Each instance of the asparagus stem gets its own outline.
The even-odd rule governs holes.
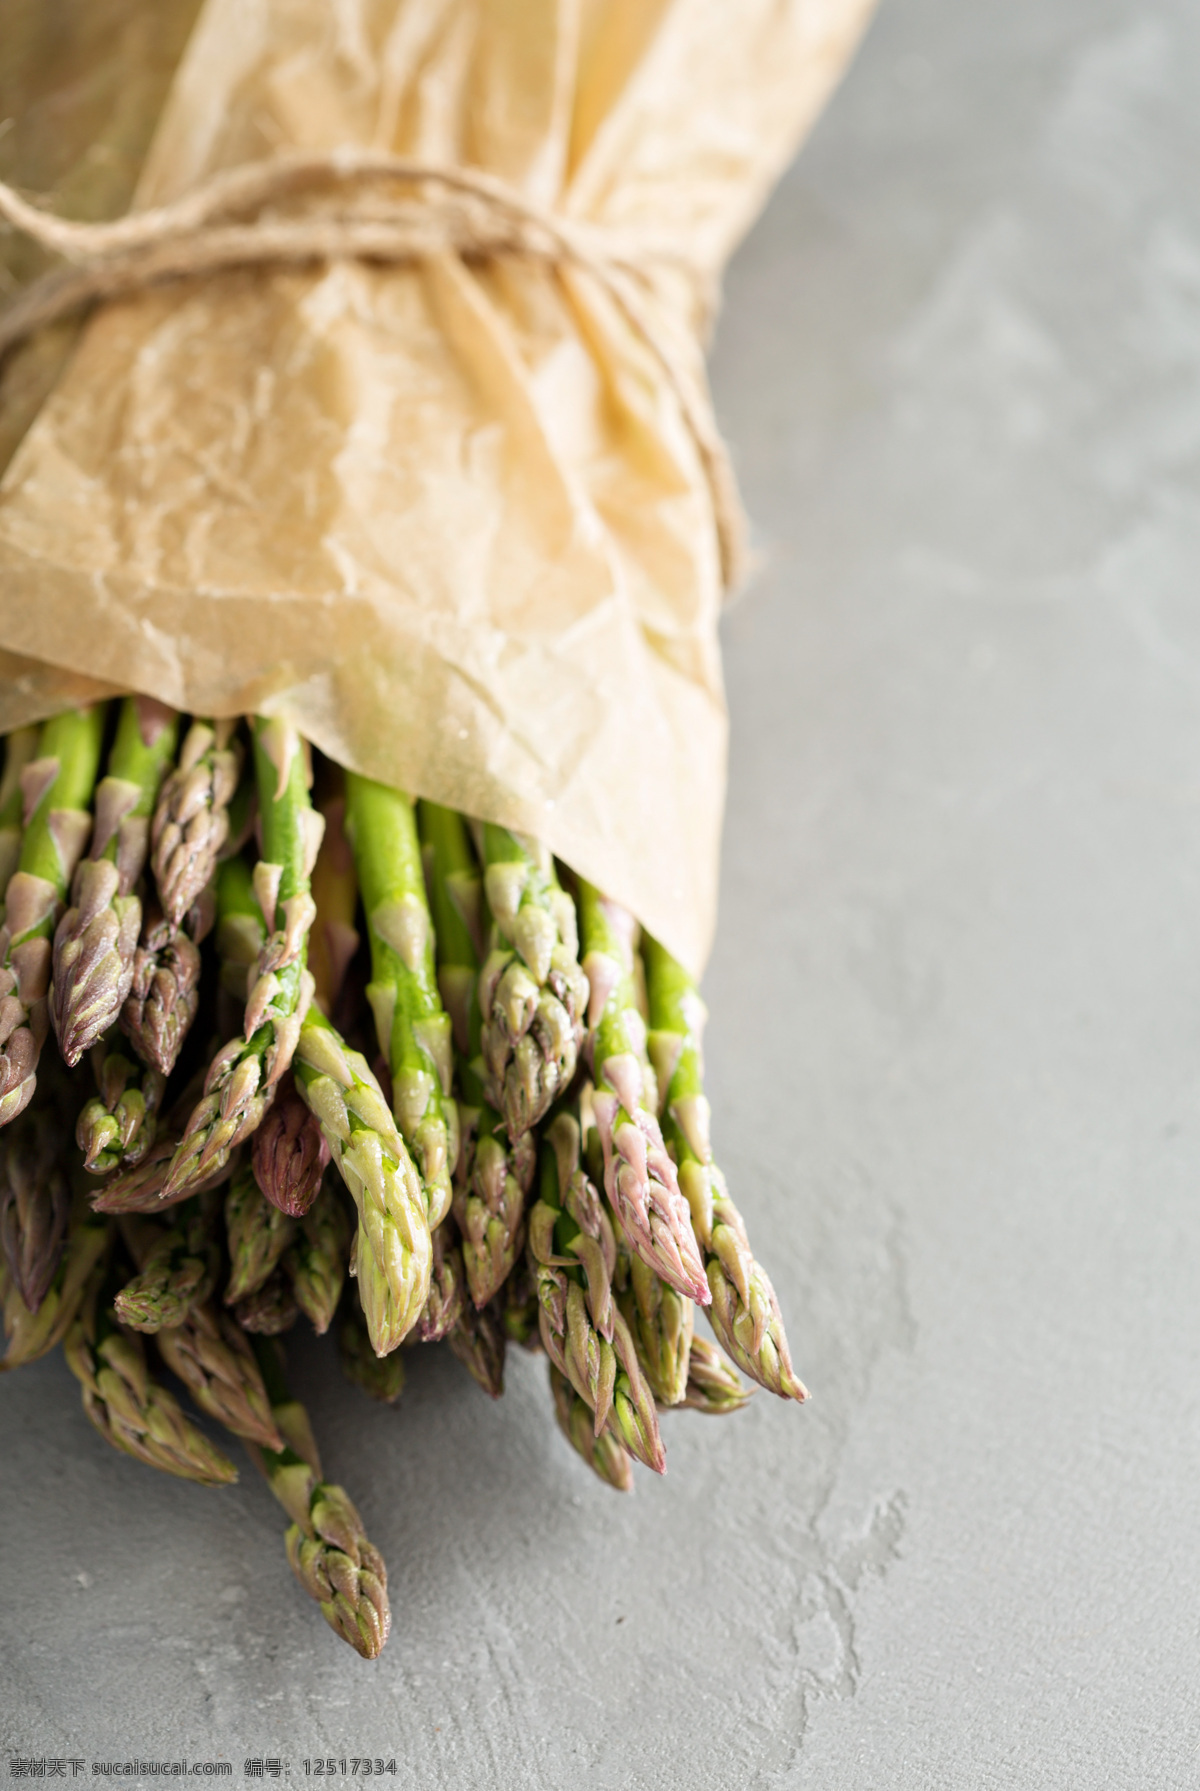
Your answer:
[[[548,1365],[551,1389],[557,1421],[566,1439],[598,1477],[617,1491],[633,1492],[633,1476],[630,1456],[617,1438],[609,1431],[594,1435],[591,1410],[568,1379],[551,1361]]]
[[[8,881],[18,867],[21,843],[24,805],[22,774],[37,752],[39,729],[35,724],[12,731],[6,738],[6,748],[3,773],[0,777],[0,897],[7,888]]]
[[[37,1312],[52,1283],[65,1247],[71,1204],[70,1186],[64,1161],[62,1130],[54,1111],[43,1104],[22,1114],[0,1138],[0,1241],[16,1293],[32,1314]]]
[[[385,1562],[366,1536],[358,1512],[343,1489],[324,1480],[305,1411],[288,1393],[278,1346],[264,1341],[254,1345],[277,1425],[286,1440],[282,1450],[251,1448],[251,1453],[292,1523],[286,1535],[287,1556],[300,1585],[317,1601],[328,1624],[364,1658],[377,1658],[387,1640],[391,1625]]]
[[[224,1203],[225,1222],[231,1267],[224,1295],[225,1305],[235,1305],[263,1287],[275,1270],[295,1234],[295,1222],[262,1196],[250,1163],[243,1162],[232,1178]]]
[[[501,1116],[486,1099],[481,1072],[482,1017],[478,1003],[479,955],[475,942],[482,938],[484,918],[482,883],[461,815],[435,804],[422,801],[417,812],[435,931],[438,985],[453,1028],[456,1079],[462,1096],[459,1105],[459,1151],[454,1180],[454,1215],[462,1237],[462,1251],[469,1290],[477,1309],[486,1306],[506,1279],[522,1250],[525,1201],[536,1169],[536,1145],[531,1130],[510,1141]]]
[[[5,895],[5,917],[0,940],[0,1127],[11,1122],[29,1103],[36,1085],[37,1064],[49,1025],[48,995],[52,960],[52,938],[73,873],[91,825],[88,809],[98,768],[105,717],[104,704],[85,709],[68,711],[44,724],[39,734],[38,757],[26,764],[20,774],[25,823],[16,872],[9,879]]]
[[[131,990],[143,908],[136,888],[146,860],[151,816],[165,769],[174,756],[178,723],[173,713],[147,698],[129,696],[122,705],[106,774],[96,789],[95,820],[89,854],[75,869],[69,907],[59,922],[54,938],[50,1014],[65,1062],[72,1067],[114,1022]]]
[[[209,1486],[227,1485],[237,1480],[235,1465],[186,1417],[172,1394],[149,1375],[142,1341],[117,1327],[101,1294],[106,1274],[102,1265],[93,1272],[78,1313],[64,1339],[64,1357],[82,1386],[84,1410],[95,1427],[113,1446],[162,1471]]]
[[[514,1139],[538,1122],[573,1080],[582,1036],[588,986],[579,966],[576,920],[573,904],[557,882],[552,859],[546,849],[504,828],[488,823],[482,829],[485,894],[497,927],[512,950],[492,950],[480,976],[479,999],[483,1017],[482,1041],[489,1099],[503,1115]]]
[[[319,1336],[327,1331],[338,1305],[345,1279],[345,1264],[351,1233],[345,1202],[334,1180],[327,1177],[314,1203],[300,1221],[296,1236],[283,1257],[283,1267],[291,1282],[293,1294],[300,1309],[310,1320]]]
[[[355,1202],[359,1218],[351,1265],[375,1353],[385,1355],[394,1350],[417,1322],[430,1290],[432,1247],[427,1206],[420,1180],[385,1099],[363,1056],[349,1048],[314,1003],[306,1015],[296,1053],[294,1078],[301,1096],[319,1120],[334,1161]]]
[[[634,918],[581,878],[579,885],[579,908],[586,971],[590,985],[589,1040],[596,1091],[593,1106],[603,1148],[605,1190],[632,1248],[669,1286],[705,1305],[711,1300],[688,1207],[656,1116],[656,1081],[646,1057],[646,1027],[637,1006],[634,973]]]
[[[452,1351],[468,1370],[479,1386],[493,1399],[500,1398],[504,1390],[504,1367],[507,1342],[503,1311],[498,1300],[481,1310],[466,1302],[454,1326],[448,1331],[447,1340]],[[592,1420],[589,1411],[588,1424],[590,1432]]]
[[[808,1394],[794,1372],[777,1298],[766,1272],[753,1256],[742,1220],[711,1154],[709,1105],[703,1091],[702,1038],[705,1010],[694,981],[661,944],[646,935],[642,941],[651,1024],[648,1047],[656,1066],[664,1110],[664,1130],[679,1167],[679,1183],[691,1209],[694,1230],[704,1252],[708,1284],[711,1290],[710,1322],[722,1346],[741,1370],[772,1393],[801,1402]]]
[[[580,1166],[580,1126],[574,1115],[562,1110],[547,1129],[540,1150],[539,1200],[529,1215],[529,1249],[537,1264],[540,1333],[547,1355],[593,1412],[593,1431],[598,1437],[606,1425],[629,1452],[657,1473],[666,1470],[652,1392],[644,1376],[628,1324],[612,1298],[612,1279],[617,1254],[613,1230],[598,1194]]]
[[[335,783],[318,805],[326,828],[312,873],[311,891],[317,912],[309,940],[309,967],[314,977],[315,999],[323,1012],[337,1023],[337,1012],[347,971],[361,943],[355,925],[358,891],[353,853],[345,834],[345,804],[344,779],[339,771]]]
[[[229,805],[238,785],[242,751],[233,736],[234,723],[196,721],[184,739],[177,766],[164,780],[153,813],[150,832],[152,866],[162,910],[171,928],[179,929],[194,902],[212,878],[229,830]]]
[[[368,927],[373,979],[368,988],[379,1043],[391,1071],[393,1107],[399,1128],[417,1166],[425,1192],[430,1230],[435,1231],[452,1207],[451,1171],[458,1152],[457,1112],[451,1097],[453,1062],[450,1020],[442,1005],[435,972],[433,928],[426,896],[413,806],[404,794],[352,773],[346,779],[346,829],[352,845]]]

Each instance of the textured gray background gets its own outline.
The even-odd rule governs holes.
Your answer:
[[[1187,0],[887,0],[859,62],[734,269],[716,357],[716,389],[766,555],[763,577],[726,623],[734,744],[720,942],[707,985],[716,1136],[728,1174],[781,1293],[812,1404],[801,1412],[763,1397],[727,1424],[668,1418],[669,1477],[622,1501],[591,1480],[552,1429],[540,1363],[520,1358],[495,1409],[441,1352],[418,1353],[398,1412],[374,1410],[310,1347],[301,1368],[330,1467],[353,1491],[391,1566],[395,1630],[382,1662],[365,1667],[328,1634],[287,1574],[277,1510],[252,1474],[220,1496],[152,1475],[95,1439],[57,1360],[0,1383],[1,1747],[90,1758],[395,1753],[419,1787],[1185,1787],[1197,1784],[1200,946],[1200,505],[1200,12]]]

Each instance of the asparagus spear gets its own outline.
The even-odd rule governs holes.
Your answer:
[[[299,1095],[290,1072],[281,1079],[276,1098],[253,1137],[251,1150],[254,1178],[265,1199],[283,1215],[302,1219],[317,1197],[331,1155],[317,1120]]]
[[[541,1349],[539,1325],[540,1309],[534,1270],[531,1266],[531,1254],[528,1250],[518,1260],[501,1290],[497,1300],[506,1339],[533,1353],[539,1353]]]
[[[491,1398],[499,1398],[504,1392],[504,1367],[507,1342],[503,1311],[498,1300],[480,1310],[465,1301],[456,1323],[446,1335],[452,1351],[468,1370],[477,1383]],[[589,1434],[592,1426],[592,1416],[588,1411]]]
[[[193,1307],[208,1300],[215,1287],[221,1259],[215,1236],[215,1209],[212,1201],[196,1197],[185,1204],[171,1223],[164,1225],[132,1215],[122,1221],[121,1232],[139,1271],[114,1297],[114,1312],[120,1324],[143,1333],[156,1333],[181,1326]]]
[[[636,1002],[634,975],[634,937],[637,925],[629,912],[602,896],[593,885],[579,879],[579,912],[590,992],[589,1041],[596,1090],[593,1105],[603,1147],[605,1190],[632,1248],[669,1286],[705,1305],[711,1300],[688,1207],[654,1110],[657,1104],[654,1076],[646,1059],[646,1028]]]
[[[0,1125],[7,1125],[30,1102],[36,1082],[37,1064],[49,1024],[47,997],[52,959],[51,940],[71,878],[91,827],[88,809],[98,768],[105,715],[103,704],[67,712],[45,723],[39,733],[38,756],[21,771],[25,826],[16,870],[9,879],[5,895],[5,918],[0,937]]]
[[[328,1624],[364,1658],[378,1658],[390,1632],[391,1618],[387,1595],[387,1573],[383,1558],[366,1537],[360,1516],[342,1487],[325,1482],[305,1411],[288,1393],[279,1347],[263,1341],[254,1347],[272,1405],[272,1415],[287,1440],[282,1450],[250,1448],[251,1453],[292,1523],[286,1535],[287,1556],[300,1585],[318,1602]]]
[[[166,1076],[173,1070],[185,1039],[198,1013],[201,960],[198,944],[184,929],[176,929],[166,920],[157,904],[151,901],[147,905],[139,942],[133,960],[129,991],[120,1011],[120,1024],[140,1058]]]
[[[54,1279],[65,1245],[71,1205],[70,1187],[63,1159],[62,1132],[53,1109],[43,1106],[26,1110],[0,1138],[0,1240],[15,1290],[31,1313],[37,1312]]]
[[[39,730],[36,724],[14,730],[7,736],[3,774],[0,778],[0,895],[6,890],[9,879],[18,867],[21,843],[24,800],[21,781],[24,770],[36,755]]]
[[[231,1267],[224,1295],[225,1305],[233,1305],[259,1290],[273,1273],[295,1232],[295,1222],[264,1198],[260,1191],[250,1162],[243,1162],[231,1180],[224,1204],[226,1230]]]
[[[565,1092],[573,1079],[582,1038],[588,985],[579,965],[575,911],[569,897],[559,886],[550,854],[536,843],[489,822],[481,829],[487,903],[501,934],[512,950],[492,950],[481,973],[479,999],[483,1017],[482,1041],[489,1099],[503,1114],[513,1139],[541,1120],[556,1097]]]
[[[667,1137],[679,1165],[679,1181],[691,1209],[695,1231],[704,1251],[712,1299],[709,1316],[717,1338],[739,1368],[769,1391],[800,1402],[808,1395],[794,1372],[777,1299],[767,1274],[752,1254],[740,1214],[731,1200],[723,1176],[713,1160],[710,1141],[710,1109],[703,1092],[702,1037],[705,1009],[694,982],[661,944],[646,935],[642,946],[651,1022],[649,1048],[657,1067]]]
[[[160,1212],[191,1197],[222,1185],[230,1176],[233,1165],[228,1153],[200,1180],[169,1196],[164,1192],[166,1180],[186,1119],[191,1113],[204,1079],[202,1072],[189,1083],[163,1125],[161,1134],[138,1164],[107,1178],[92,1198],[93,1210],[104,1213]]]
[[[299,1310],[289,1278],[282,1269],[276,1268],[264,1283],[238,1301],[233,1308],[233,1314],[243,1331],[258,1335],[274,1337],[283,1334],[297,1322]]]
[[[670,1407],[683,1403],[688,1389],[690,1354],[693,1343],[694,1303],[669,1286],[639,1257],[627,1251],[618,1269],[618,1304],[633,1336],[640,1366],[660,1407]]]
[[[60,921],[54,937],[50,1014],[64,1059],[72,1067],[116,1020],[131,989],[143,908],[136,888],[146,859],[150,819],[165,769],[174,756],[178,725],[172,712],[149,698],[132,696],[124,700],[106,774],[96,789],[94,827],[88,856],[77,865],[71,888],[71,904]]]
[[[235,722],[194,720],[182,744],[177,766],[164,780],[154,809],[150,832],[152,867],[163,911],[170,926],[177,930],[199,895],[214,875],[218,856],[229,834],[229,804],[237,787],[242,754],[234,736]]]
[[[658,1473],[666,1470],[652,1392],[642,1372],[629,1326],[613,1300],[611,1282],[616,1259],[615,1239],[598,1194],[580,1166],[580,1127],[574,1115],[564,1111],[555,1116],[543,1139],[540,1156],[539,1201],[529,1214],[529,1249],[537,1264],[540,1333],[546,1353],[592,1411],[594,1433],[598,1436],[606,1426],[631,1454]]]
[[[681,1403],[683,1407],[712,1415],[723,1415],[741,1409],[756,1390],[745,1385],[719,1347],[706,1338],[693,1338],[689,1360],[687,1386]]]
[[[49,1287],[35,1313],[25,1304],[4,1260],[0,1260],[4,1325],[7,1347],[0,1368],[11,1369],[40,1358],[54,1348],[76,1316],[90,1274],[106,1254],[111,1242],[111,1228],[106,1220],[93,1215],[79,1195],[73,1201],[65,1249]]]
[[[82,1386],[84,1410],[96,1429],[115,1447],[162,1471],[209,1486],[228,1485],[237,1480],[235,1465],[186,1417],[172,1394],[149,1376],[142,1340],[125,1332],[114,1322],[102,1293],[107,1271],[100,1265],[92,1274],[79,1311],[64,1339],[64,1357]]]
[[[422,1342],[436,1342],[442,1340],[457,1322],[464,1307],[464,1276],[462,1256],[452,1225],[444,1225],[432,1234],[432,1256],[430,1289],[417,1326],[417,1334]]]
[[[454,1215],[462,1236],[462,1250],[469,1289],[477,1309],[486,1306],[509,1274],[522,1249],[524,1203],[536,1169],[536,1145],[531,1131],[510,1142],[500,1115],[487,1101],[478,1062],[482,1046],[482,1016],[478,1005],[479,955],[476,944],[483,931],[482,885],[461,815],[424,801],[419,806],[419,825],[435,930],[438,986],[453,1029],[456,1077],[462,1097],[459,1106],[460,1146],[454,1180]]]
[[[391,1072],[393,1109],[401,1132],[419,1172],[426,1196],[430,1231],[435,1231],[450,1209],[452,1198],[451,1172],[458,1152],[457,1112],[452,1099],[452,1045],[450,1020],[442,1006],[435,972],[432,923],[426,896],[413,806],[404,794],[352,773],[346,778],[346,828],[353,850],[367,920],[373,979],[368,989],[379,1042]]]
[[[155,1141],[157,1117],[165,1087],[165,1077],[156,1069],[139,1066],[103,1041],[92,1047],[92,1067],[99,1093],[82,1107],[76,1125],[76,1140],[84,1155],[84,1166],[91,1174],[106,1175],[123,1164],[133,1168],[143,1160]]]
[[[598,1477],[616,1490],[631,1492],[633,1488],[632,1462],[629,1455],[612,1433],[605,1431],[598,1436],[594,1434],[591,1410],[564,1374],[551,1361],[548,1365],[557,1421],[566,1439]]]
[[[346,1255],[350,1241],[350,1228],[345,1203],[335,1183],[327,1179],[312,1206],[300,1221],[295,1238],[283,1257],[283,1268],[291,1283],[293,1294],[300,1309],[311,1321],[318,1335],[326,1333],[337,1308],[344,1284]]]
[[[359,1223],[350,1261],[375,1353],[384,1355],[395,1349],[417,1321],[430,1291],[432,1248],[426,1200],[417,1173],[380,1089],[363,1056],[349,1048],[314,1003],[304,1019],[295,1059],[295,1084],[320,1123],[335,1162],[356,1204]]]
[[[186,1127],[164,1186],[171,1195],[203,1178],[226,1153],[256,1129],[293,1054],[302,1019],[312,998],[312,979],[305,967],[305,941],[314,910],[307,883],[323,825],[309,803],[307,755],[299,736],[285,723],[257,719],[253,728],[263,855],[251,878],[254,896],[269,930],[250,981],[242,1037],[233,1039],[216,1054],[206,1079],[205,1090]],[[223,867],[218,882],[218,904],[240,898],[236,858]]]
[[[386,1404],[393,1404],[399,1399],[405,1384],[403,1353],[397,1350],[382,1358],[375,1354],[360,1312],[349,1306],[340,1323],[338,1336],[339,1360],[344,1376],[371,1398]]]
[[[314,979],[316,1001],[329,1018],[338,1024],[338,1007],[347,971],[361,943],[355,926],[358,892],[353,853],[345,834],[345,806],[344,779],[339,770],[317,805],[326,826],[312,874],[311,890],[317,913],[309,939],[309,966]]]
[[[243,1439],[273,1450],[285,1447],[271,1412],[260,1370],[247,1337],[235,1321],[206,1301],[192,1306],[178,1325],[156,1332],[155,1344],[166,1367],[184,1384],[200,1409]]]

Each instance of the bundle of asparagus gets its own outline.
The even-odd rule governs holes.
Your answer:
[[[660,1412],[675,1406],[716,1414],[738,1410],[757,1386],[802,1402],[774,1292],[712,1155],[701,1056],[704,1004],[685,969],[624,910],[529,840],[339,770],[278,719],[185,720],[134,695],[117,704],[67,712],[8,737],[0,793],[0,1286],[9,1369],[62,1345],[92,1423],[116,1447],[170,1473],[216,1487],[236,1479],[236,1467],[155,1373],[167,1369],[201,1413],[243,1442],[289,1517],[287,1559],[336,1632],[367,1659],[378,1655],[390,1631],[386,1568],[345,1491],[325,1481],[308,1417],[287,1387],[281,1336],[302,1319],[336,1335],[345,1376],[376,1400],[397,1401],[405,1384],[401,1347],[444,1339],[483,1390],[500,1396],[508,1344],[546,1353],[552,1406],[566,1439],[601,1480],[629,1491],[634,1461],[665,1471]],[[696,1305],[705,1308],[717,1342],[694,1335]]]

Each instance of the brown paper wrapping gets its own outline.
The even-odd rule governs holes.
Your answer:
[[[532,833],[630,907],[695,972],[704,965],[714,926],[727,736],[716,629],[722,590],[709,488],[673,386],[601,284],[585,273],[514,258],[475,266],[444,253],[410,269],[341,263],[315,270],[237,271],[147,292],[94,315],[66,372],[14,454],[0,488],[0,726],[7,728],[93,694],[133,687],[191,713],[282,713],[338,761],[382,780]],[[872,0],[414,0],[206,0],[173,85],[136,193],[139,206],[168,201],[217,170],[291,148],[320,151],[350,144],[488,170],[539,203],[603,229],[653,262],[661,326],[693,354],[722,265],[847,62]]]

